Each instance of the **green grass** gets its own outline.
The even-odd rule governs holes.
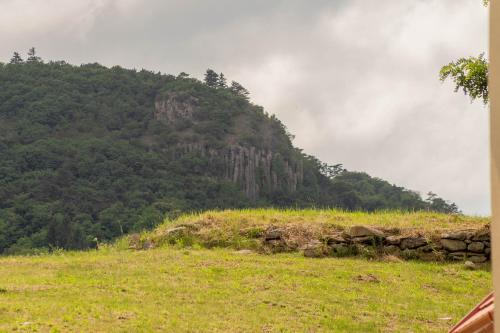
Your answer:
[[[387,262],[345,258],[309,259],[296,254],[261,255],[257,254],[240,254],[228,249],[178,249],[168,247],[147,251],[122,251],[112,248],[87,252],[66,252],[35,257],[0,257],[0,332],[149,332],[153,331],[184,332],[444,332],[487,294],[492,287],[491,274],[488,270],[465,270],[461,264],[410,262]],[[379,282],[371,282],[363,277],[375,276]]]
[[[183,224],[188,223],[214,221],[219,224],[228,224],[237,225],[246,224],[250,225],[287,224],[299,223],[304,224],[329,224],[341,227],[348,227],[359,224],[390,228],[416,228],[420,230],[471,228],[480,227],[490,222],[490,217],[455,215],[431,212],[416,212],[382,211],[373,213],[361,212],[351,212],[334,209],[279,209],[269,208],[267,209],[249,209],[214,211],[208,211],[201,213],[184,215],[175,220],[173,224]],[[167,221],[163,226],[170,227],[173,223]]]

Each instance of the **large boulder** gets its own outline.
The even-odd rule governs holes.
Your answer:
[[[486,261],[487,259],[488,258],[484,255],[476,254],[478,255],[470,255],[468,259],[474,263],[482,263]]]
[[[355,225],[357,226],[352,226],[349,231],[349,235],[354,238],[355,237],[368,237],[366,236],[384,238],[385,234],[381,231],[377,229],[371,227],[359,225]]]
[[[326,256],[327,252],[328,252],[326,247],[322,242],[316,241],[312,241],[305,246],[303,250],[303,253],[305,257],[314,258],[318,258]]]
[[[442,235],[441,238],[447,239],[458,240],[462,240],[462,241],[466,239],[470,236],[468,232],[464,231],[457,231],[453,232],[450,232]]]
[[[428,244],[428,242],[426,238],[419,236],[415,236],[417,237],[408,237],[401,240],[400,247],[402,250],[409,249],[414,249]]]
[[[441,239],[441,244],[443,248],[451,252],[455,252],[462,251],[467,249],[467,245],[464,241],[451,239]]]
[[[485,247],[483,243],[481,242],[473,242],[469,244],[467,248],[469,251],[479,253],[483,252],[483,251]]]

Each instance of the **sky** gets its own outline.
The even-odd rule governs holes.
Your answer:
[[[490,215],[488,132],[488,109],[479,102],[473,102],[461,93],[454,93],[452,82],[440,83],[438,75],[440,67],[460,57],[474,55],[487,51],[488,13],[481,0],[376,0],[273,0],[0,0],[0,61],[8,62],[14,50],[24,54],[33,45],[44,60],[64,60],[73,64],[97,62],[107,66],[119,65],[127,68],[146,69],[175,75],[183,71],[201,79],[206,69],[211,68],[244,85],[251,93],[251,101],[264,107],[267,112],[277,115],[295,136],[294,145],[330,164],[342,163],[349,170],[362,171],[419,192],[424,196],[430,191],[457,204],[464,213],[475,215]]]

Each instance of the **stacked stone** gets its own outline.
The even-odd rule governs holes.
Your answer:
[[[476,263],[482,263],[489,260],[491,251],[490,242],[490,232],[488,227],[478,230],[463,230],[445,233],[431,239],[420,234],[414,235],[396,235],[373,228],[365,226],[352,226],[348,232],[341,232],[327,236],[322,244],[326,243],[331,253],[337,253],[346,252],[350,248],[358,246],[370,248],[371,247],[376,248],[384,253],[393,255],[404,258],[412,258],[430,261],[453,260],[466,260]],[[304,255],[311,256],[316,253],[325,253],[326,251],[315,251],[314,248],[320,246],[317,241],[313,241],[304,248]]]
[[[481,263],[488,260],[491,252],[490,241],[490,234],[489,229],[484,229],[477,231],[461,231],[449,233],[442,235],[440,242],[449,259],[454,260],[464,260],[466,259],[475,263]]]

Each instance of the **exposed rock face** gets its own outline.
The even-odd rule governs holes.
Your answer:
[[[281,171],[274,163],[275,154],[270,151],[266,151],[258,150],[253,147],[244,147],[235,145],[218,149],[211,148],[205,145],[198,143],[193,143],[189,144],[178,144],[174,153],[174,158],[179,157],[187,153],[195,153],[208,158],[209,162],[215,164],[220,165],[218,176],[222,179],[236,183],[241,185],[247,197],[253,199],[257,199],[263,191],[268,193],[279,189],[283,189],[290,192],[294,192],[303,180],[303,165],[301,160],[295,163],[285,161]],[[284,175],[281,177],[277,176],[280,174]]]
[[[303,167],[302,160],[292,161],[284,159],[280,154],[267,149],[258,149],[254,147],[246,147],[228,140],[227,146],[220,148],[211,147],[203,142],[185,143],[178,144],[171,150],[172,158],[177,159],[188,153],[194,153],[207,158],[210,164],[216,167],[219,178],[239,184],[243,189],[246,196],[251,199],[256,199],[264,193],[270,193],[277,190],[284,190],[293,193],[303,181]],[[192,121],[197,105],[197,100],[192,97],[181,97],[173,92],[156,101],[155,119],[171,125],[186,120]]]
[[[155,119],[167,123],[171,124],[176,122],[180,120],[191,120],[193,116],[194,108],[197,101],[194,97],[182,98],[176,93],[171,93],[163,98],[159,99],[155,102]]]

